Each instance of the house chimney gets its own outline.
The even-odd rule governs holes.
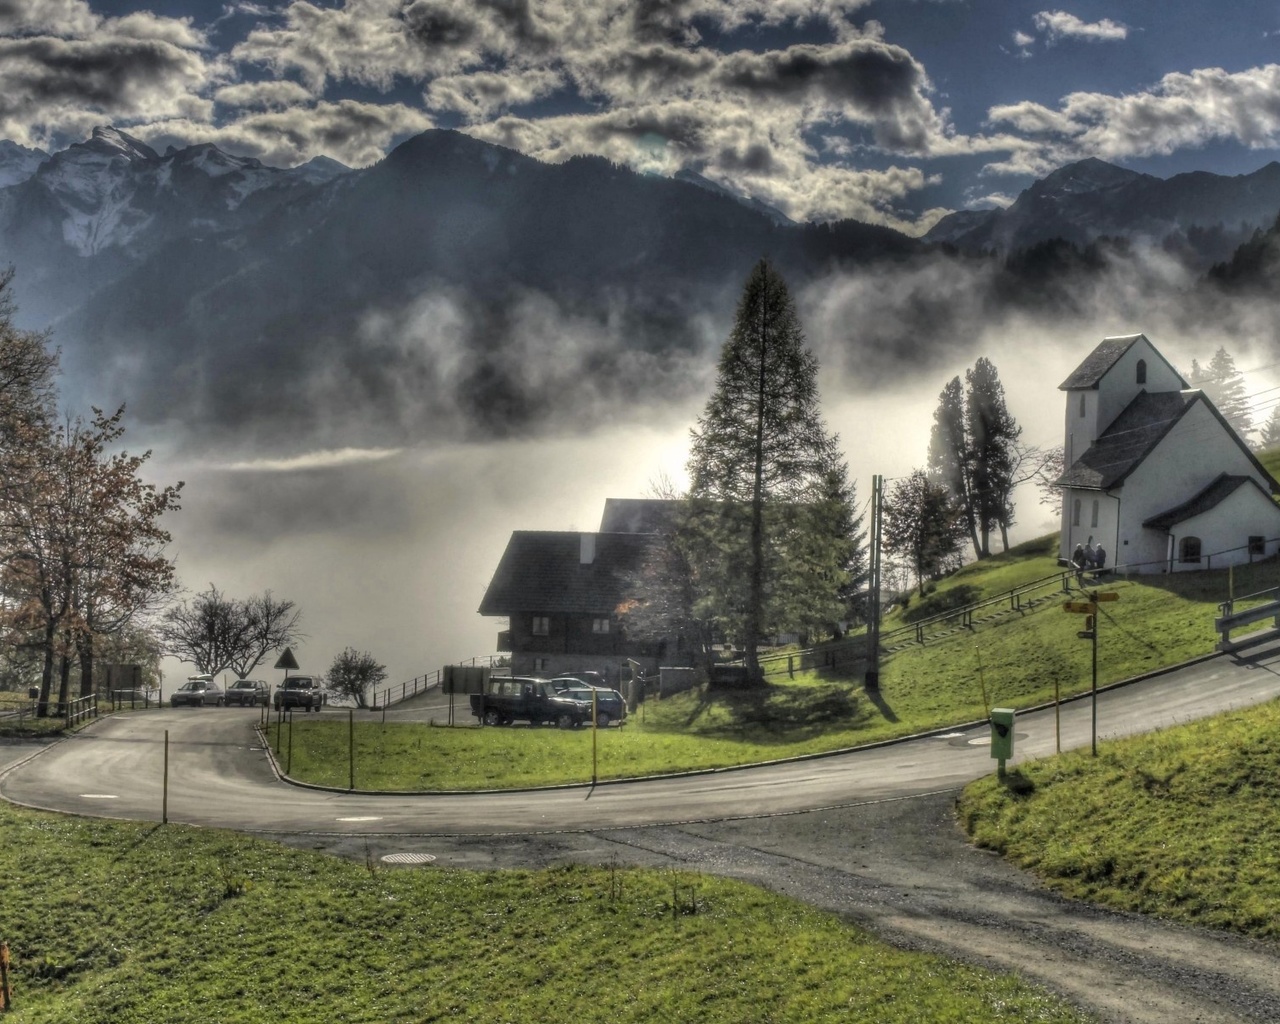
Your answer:
[[[580,536],[580,565],[588,565],[593,563],[595,558],[596,536],[594,533],[582,533]]]

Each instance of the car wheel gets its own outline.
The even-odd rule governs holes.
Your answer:
[[[500,725],[502,721],[502,717],[499,712],[493,709],[485,710],[483,718],[484,724],[490,726],[496,726]]]
[[[557,726],[562,729],[571,729],[577,725],[577,721],[571,713],[567,712],[563,712],[558,717],[556,721]]]
[[[596,725],[600,728],[607,728],[610,724],[612,719],[608,712],[598,711],[596,717]]]

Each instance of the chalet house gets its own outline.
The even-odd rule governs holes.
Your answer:
[[[616,685],[628,661],[637,662],[646,673],[655,673],[660,665],[687,664],[677,640],[629,639],[618,612],[635,593],[638,578],[656,546],[664,542],[663,534],[673,503],[645,500],[607,499],[599,532],[514,531],[478,609],[483,616],[505,616],[510,629],[499,633],[498,650],[510,653],[512,673],[548,676],[573,671],[598,671]]]
[[[1280,548],[1280,508],[1273,499],[1280,487],[1204,393],[1192,389],[1143,334],[1105,338],[1059,387],[1067,393],[1064,446],[1066,471],[1057,483],[1064,488],[1060,556],[1069,559],[1077,546],[1091,541],[1104,547],[1107,565],[1122,573],[1152,573],[1223,567],[1272,555]]]

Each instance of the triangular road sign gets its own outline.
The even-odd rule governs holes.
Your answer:
[[[286,647],[275,663],[274,669],[297,670],[299,666],[293,654],[291,647]]]

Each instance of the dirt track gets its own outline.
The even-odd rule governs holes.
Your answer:
[[[281,836],[283,842],[360,859],[392,852],[430,852],[445,867],[540,867],[572,861],[674,867],[743,879],[839,914],[904,947],[939,952],[993,968],[1015,970],[1113,1023],[1280,1022],[1280,948],[1204,931],[1166,925],[1139,916],[1105,911],[1058,897],[996,856],[970,847],[951,815],[955,792],[836,809],[714,823],[516,836],[458,837],[369,837]]]

